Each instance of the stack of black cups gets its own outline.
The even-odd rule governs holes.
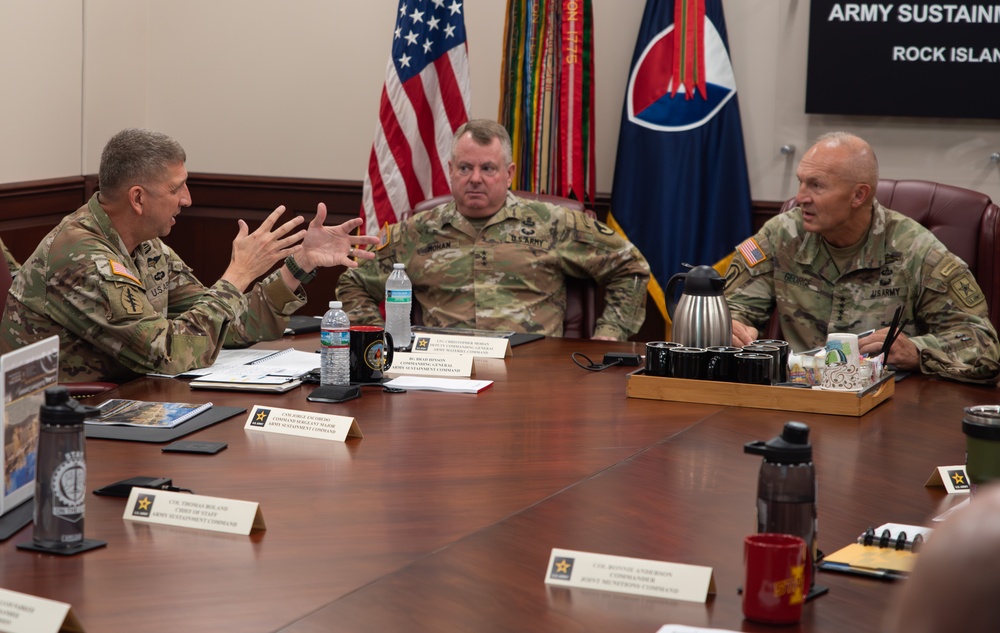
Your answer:
[[[645,374],[651,376],[771,385],[786,382],[789,345],[785,340],[761,339],[741,348],[732,346],[690,347],[675,342],[655,341],[646,344]]]

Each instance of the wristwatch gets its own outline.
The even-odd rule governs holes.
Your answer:
[[[314,279],[317,275],[316,269],[310,272],[304,271],[297,263],[292,255],[290,255],[283,261],[295,279],[299,281],[303,285],[308,283]]]

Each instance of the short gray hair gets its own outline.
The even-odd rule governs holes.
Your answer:
[[[455,149],[460,138],[468,132],[472,138],[479,146],[489,146],[495,139],[499,139],[505,165],[510,165],[513,161],[511,139],[506,129],[500,124],[494,121],[486,119],[475,119],[469,121],[458,128],[453,138],[451,153],[451,160],[455,159]]]
[[[871,146],[863,139],[849,132],[841,131],[832,131],[821,135],[817,140],[816,144],[822,144],[832,147],[844,146],[852,152],[850,162],[843,166],[844,172],[840,175],[855,182],[863,182],[870,185],[874,193],[879,181],[879,168],[877,158]]]
[[[98,176],[100,190],[107,195],[116,195],[136,184],[147,184],[162,177],[167,168],[186,161],[186,153],[179,143],[165,134],[142,128],[128,128],[114,135],[107,143],[102,151]]]

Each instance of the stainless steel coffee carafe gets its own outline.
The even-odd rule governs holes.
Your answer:
[[[675,274],[669,281],[666,287],[667,312],[672,321],[672,340],[687,346],[702,347],[731,345],[732,327],[730,312],[723,293],[725,281],[711,266],[701,265],[692,268],[689,272]],[[683,280],[684,286],[680,300],[674,303],[675,285]]]

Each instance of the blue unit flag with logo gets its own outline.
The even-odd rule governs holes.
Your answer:
[[[647,0],[630,72],[622,118],[612,192],[610,224],[639,248],[651,265],[650,293],[666,320],[664,288],[671,275],[683,271],[682,263],[711,265],[724,257],[752,233],[752,212],[743,136],[721,0]]]

